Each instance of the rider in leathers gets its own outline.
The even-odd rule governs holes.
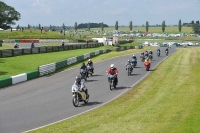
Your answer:
[[[80,89],[81,85],[81,76],[79,75],[80,76],[76,76],[76,78],[74,84],[78,86]],[[88,91],[86,87],[81,90],[82,91],[83,90],[88,98]]]
[[[89,65],[91,67],[92,71],[92,73],[94,73],[94,69],[92,60],[90,59],[89,58],[87,65]]]
[[[87,68],[85,64],[86,63],[82,63],[82,67],[81,65],[80,70],[82,69],[85,70],[86,74],[86,77],[89,78]],[[81,72],[80,73],[81,75]]]
[[[118,72],[117,68],[114,67],[114,64],[111,64],[109,69],[108,69],[107,73],[111,75],[114,75],[114,81],[116,81],[116,86],[118,84],[118,80],[117,76]],[[110,77],[108,77],[108,81],[110,81],[110,78],[109,80]]]
[[[133,70],[132,64],[130,60],[128,60],[128,62],[126,64],[126,71],[127,69],[127,65],[130,65],[131,66],[130,69]]]

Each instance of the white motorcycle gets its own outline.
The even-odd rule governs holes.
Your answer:
[[[81,82],[81,86],[80,89],[77,85],[73,84],[75,85],[72,85],[72,96],[73,94],[72,102],[75,107],[78,107],[79,106],[79,102],[85,102],[83,103],[87,104],[89,100],[89,95],[87,96],[85,92],[83,90],[87,89],[83,82]]]

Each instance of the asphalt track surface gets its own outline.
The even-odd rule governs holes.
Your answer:
[[[102,105],[122,94],[130,89],[136,83],[145,77],[149,72],[145,71],[144,65],[139,59],[139,54],[135,54],[138,59],[138,65],[133,71],[132,75],[128,76],[125,68],[125,64],[129,58],[130,60],[133,55],[127,55],[114,58],[94,63],[94,76],[90,77],[85,84],[88,89],[90,96],[89,103],[85,105],[81,103],[80,107],[73,107],[72,101],[71,86],[73,85],[75,78],[79,73],[79,68],[76,68],[40,78],[22,83],[17,84],[6,88],[0,89],[0,133],[17,133],[27,131],[59,121],[87,111]],[[109,67],[113,62],[119,71],[118,77],[119,81],[117,89],[111,91],[108,84],[106,72]],[[151,68],[153,68],[160,62],[166,58],[166,56],[164,52],[164,48],[161,48],[161,57],[157,57],[154,50],[154,58],[151,63]],[[173,48],[169,50],[169,55],[177,51]]]

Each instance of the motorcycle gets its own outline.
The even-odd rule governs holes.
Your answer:
[[[152,54],[149,54],[149,59],[152,60],[153,58]]]
[[[149,71],[150,67],[150,62],[144,62],[144,64],[146,71]]]
[[[136,59],[132,59],[131,63],[132,63],[133,68],[136,67],[137,64]]]
[[[110,90],[113,90],[113,88],[116,88],[116,83],[115,79],[116,77],[115,76],[117,75],[110,75],[109,74],[108,79]]]
[[[19,45],[15,45],[14,47],[15,49],[19,49],[20,48]]]
[[[87,65],[87,70],[89,75],[90,74],[91,77],[93,73],[92,72],[92,67],[89,65]]]
[[[168,55],[168,51],[165,51],[166,55],[167,57]]]
[[[83,80],[87,81],[87,74],[86,70],[82,69],[80,70],[81,78],[81,79],[85,79]]]
[[[73,94],[72,102],[75,107],[78,107],[79,106],[79,102],[85,102],[83,103],[87,104],[89,100],[89,95],[87,96],[85,92],[81,90],[86,89],[87,89],[85,85],[83,84],[85,83],[81,83],[81,87],[80,88],[76,85],[72,85],[72,96]]]
[[[145,58],[145,57],[146,56],[142,55],[139,57],[141,58],[141,62],[144,62]]]
[[[131,75],[132,71],[133,71],[133,67],[131,65],[127,64],[126,67],[126,71],[127,69],[128,76]]]
[[[160,51],[157,51],[157,55],[159,58],[160,54]]]

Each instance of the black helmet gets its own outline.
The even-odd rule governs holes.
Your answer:
[[[76,76],[76,82],[78,82],[82,79],[81,78],[80,75]]]
[[[82,65],[85,66],[85,63],[83,61]]]

